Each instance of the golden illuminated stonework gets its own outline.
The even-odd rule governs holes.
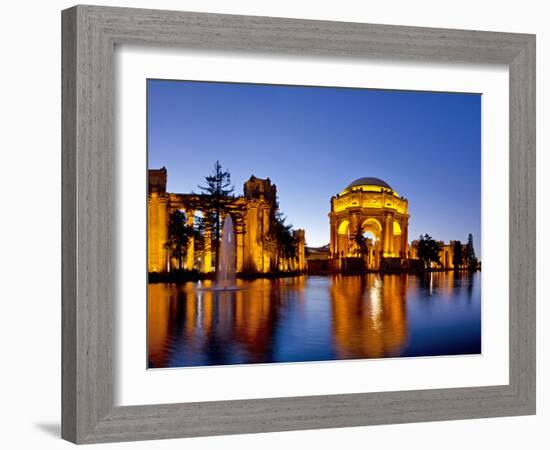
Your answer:
[[[292,230],[296,243],[296,256],[292,258],[275,258],[270,237],[271,217],[277,206],[276,187],[269,179],[262,179],[252,176],[244,183],[242,196],[233,197],[228,208],[233,221],[236,245],[235,268],[238,273],[266,273],[276,271],[304,271],[306,267],[305,250],[305,233],[303,229]],[[167,273],[176,267],[176,261],[167,248],[169,216],[175,210],[185,211],[190,225],[194,224],[195,218],[203,213],[204,204],[200,194],[188,193],[166,193],[167,177],[167,169],[149,169],[147,213],[148,211],[148,272],[153,273]],[[212,231],[207,228],[203,231],[201,246],[191,238],[187,247],[183,268],[208,274],[215,270],[214,251],[212,239]]]
[[[401,196],[387,183],[381,179],[370,177],[356,179],[341,192],[331,198],[330,225],[330,265],[332,269],[342,269],[345,263],[353,264],[354,260],[362,260],[368,269],[378,270],[383,258],[405,260],[408,256],[408,200]]]

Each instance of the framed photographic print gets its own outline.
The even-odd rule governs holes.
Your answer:
[[[532,35],[85,6],[76,6],[63,12],[63,438],[81,443],[245,433],[530,414],[535,412],[535,40]]]

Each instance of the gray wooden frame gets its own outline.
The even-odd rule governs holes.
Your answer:
[[[73,442],[82,443],[265,432],[275,431],[534,414],[535,404],[535,39],[533,35],[335,22],[87,6],[76,6],[62,12],[62,208],[62,437]],[[114,202],[113,83],[113,47],[120,42],[203,49],[362,58],[370,57],[508,65],[510,86],[510,234],[510,362],[510,384],[498,386],[280,398],[274,399],[227,401],[113,407],[113,328],[115,263],[113,259]]]

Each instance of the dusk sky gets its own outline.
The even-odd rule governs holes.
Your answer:
[[[244,183],[252,174],[260,178],[269,178],[277,187],[280,208],[294,228],[305,228],[308,246],[320,246],[329,243],[329,225],[330,197],[343,190],[351,181],[361,177],[377,177],[384,180],[409,201],[409,242],[425,233],[446,242],[454,238],[465,242],[469,233],[473,233],[476,253],[481,257],[481,95],[466,94],[336,88],[148,80],[148,168],[166,167],[168,171],[168,191],[180,193],[197,192],[217,159],[230,172],[236,195],[242,195]]]

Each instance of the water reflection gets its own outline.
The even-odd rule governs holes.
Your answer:
[[[243,290],[228,292],[200,290],[194,282],[181,285],[156,283],[148,285],[148,326],[149,368],[231,364],[310,361],[344,359],[479,353],[481,348],[480,275],[434,273],[427,277],[370,274],[362,276],[304,277],[270,280],[238,281]]]
[[[330,292],[336,355],[338,359],[363,358],[398,356],[407,340],[407,325],[405,296],[407,281],[407,276],[390,276],[382,278],[374,273],[366,276],[346,277],[340,276],[333,279]]]

